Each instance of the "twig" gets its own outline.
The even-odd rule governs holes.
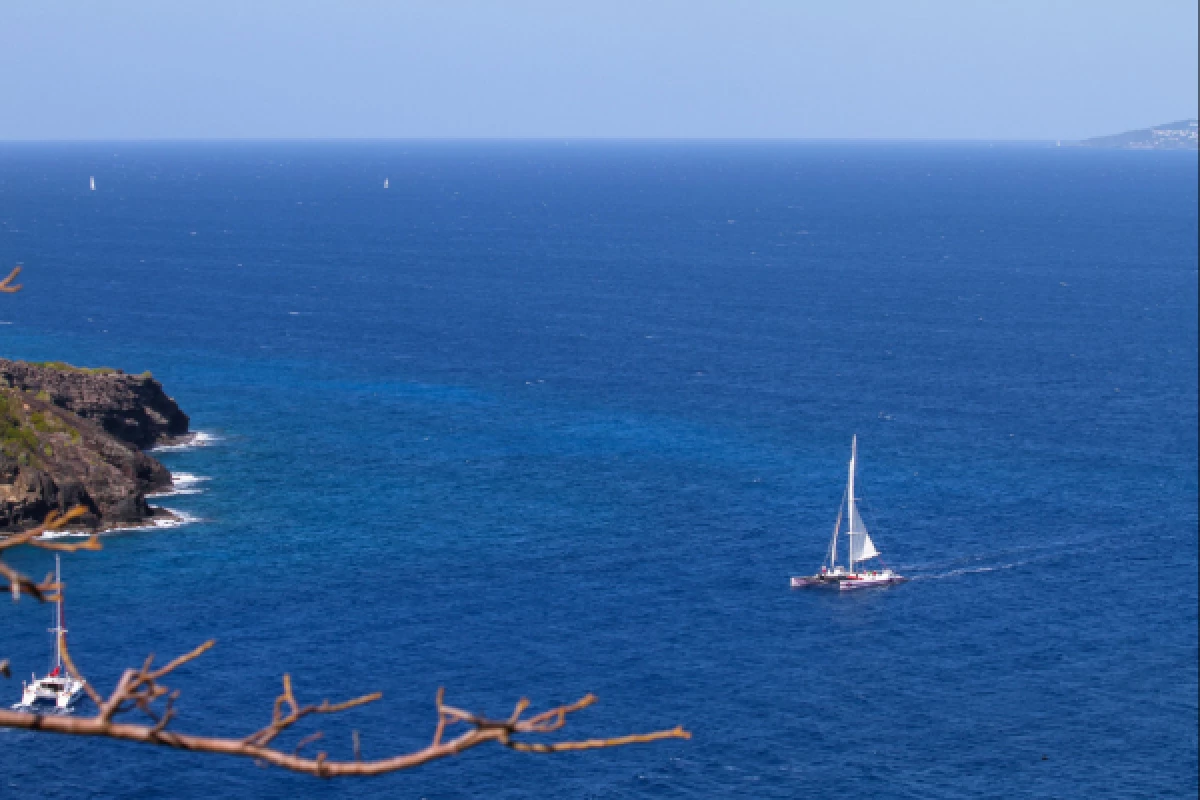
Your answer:
[[[471,729],[452,739],[411,752],[363,762],[356,735],[354,761],[331,761],[323,751],[312,758],[303,757],[296,752],[290,754],[246,739],[206,737],[164,731],[166,714],[154,725],[115,723],[101,714],[85,718],[55,715],[45,716],[18,711],[0,710],[0,727],[19,728],[83,736],[98,736],[192,751],[240,756],[293,771],[329,778],[335,777],[380,775],[407,769],[452,756],[490,742],[496,742],[516,751],[544,754],[613,747],[671,739],[689,739],[691,734],[681,727],[661,731],[610,738],[550,743],[537,743],[511,740],[511,736],[538,732],[531,727],[535,718],[495,721],[459,710],[442,707],[455,720],[469,721]],[[124,678],[105,705],[120,705],[130,682]],[[557,718],[583,706],[583,700],[539,715]],[[315,740],[315,735],[301,740],[299,747]],[[351,704],[336,704],[343,709]],[[135,672],[127,669],[126,676]]]
[[[22,269],[20,266],[16,266],[3,280],[0,280],[0,292],[9,293],[13,293],[18,292],[22,288],[22,284],[12,285],[11,281],[15,279]]]
[[[311,758],[300,755],[303,748],[323,737],[320,731],[303,736],[290,754],[270,745],[278,736],[309,715],[341,713],[379,700],[383,693],[375,692],[340,702],[302,705],[296,699],[290,675],[282,676],[282,691],[274,700],[270,724],[242,739],[198,736],[166,730],[176,715],[175,704],[180,694],[159,683],[163,678],[207,652],[216,643],[211,640],[153,670],[154,654],[147,656],[140,669],[126,668],[113,691],[105,698],[82,676],[60,635],[62,658],[69,673],[79,680],[99,711],[92,717],[73,717],[0,709],[0,728],[18,728],[73,735],[102,737],[194,751],[239,756],[297,772],[326,777],[378,775],[412,768],[494,742],[516,751],[531,753],[551,753],[612,747],[691,737],[682,727],[616,737],[544,743],[515,738],[556,732],[564,726],[568,716],[597,702],[594,695],[523,718],[531,703],[522,697],[506,719],[496,720],[444,704],[444,690],[440,687],[436,696],[437,723],[431,744],[416,751],[368,761],[362,759],[359,731],[352,731],[353,761],[331,760],[323,750]],[[79,506],[64,514],[51,513],[40,527],[0,540],[0,553],[19,544],[66,552],[101,548],[95,535],[83,543],[70,544],[45,541],[37,538],[47,531],[60,529],[86,511]],[[39,585],[0,560],[0,572],[8,581],[15,600],[25,593],[40,601],[59,599],[64,587],[49,576]],[[116,715],[140,710],[153,724],[114,722]],[[462,724],[468,729],[453,738],[445,739],[448,727]],[[0,659],[0,675],[9,676],[8,662]],[[160,714],[154,705],[165,696],[165,707]]]
[[[318,705],[302,705],[296,700],[290,676],[283,676],[283,691],[274,702],[271,724],[243,739],[196,736],[166,731],[167,724],[175,717],[174,704],[180,694],[159,684],[157,680],[208,651],[214,644],[210,641],[152,671],[153,656],[148,656],[140,669],[126,669],[113,692],[105,699],[84,683],[100,711],[91,717],[44,716],[27,712],[0,710],[0,727],[23,728],[74,735],[97,736],[154,744],[178,749],[242,756],[297,772],[326,777],[377,775],[416,767],[493,741],[514,750],[531,753],[552,753],[622,746],[673,738],[690,739],[690,734],[681,728],[609,738],[547,743],[514,740],[514,736],[548,733],[562,728],[567,716],[593,704],[597,698],[590,694],[571,704],[560,706],[523,719],[530,702],[522,698],[507,719],[495,720],[443,704],[444,692],[440,688],[437,697],[438,722],[433,743],[419,751],[363,762],[359,732],[353,731],[353,761],[330,760],[324,751],[309,759],[300,754],[303,747],[323,737],[320,731],[302,737],[291,754],[269,746],[276,737],[306,715],[341,713],[381,698],[379,692],[332,704],[326,699]],[[115,715],[137,709],[153,720],[153,725],[113,722]],[[447,727],[454,724],[466,724],[470,729],[449,741],[441,741]],[[153,702],[166,695],[166,708],[160,716],[152,709]],[[83,680],[66,650],[63,655],[71,674]]]

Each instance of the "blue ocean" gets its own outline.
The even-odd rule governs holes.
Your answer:
[[[187,491],[157,500],[189,521],[180,527],[106,534],[102,552],[64,556],[71,649],[84,674],[103,691],[152,651],[163,661],[216,637],[216,649],[177,673],[179,731],[242,737],[267,723],[285,671],[303,701],[383,691],[382,702],[318,722],[329,757],[351,758],[354,730],[368,759],[423,747],[433,736],[437,687],[455,705],[503,717],[523,695],[539,709],[595,693],[600,702],[571,719],[567,738],[609,736],[684,725],[693,739],[553,756],[489,748],[385,778],[324,781],[234,759],[30,732],[0,731],[0,795],[54,798],[424,798],[1193,797],[1197,786],[1197,154],[1109,151],[1011,143],[483,142],[6,144],[0,147],[0,268],[22,263],[24,291],[0,298],[0,355],[153,372],[206,436],[200,446],[157,453]],[[910,583],[860,594],[789,590],[789,577],[818,569],[838,512],[853,435],[858,435],[859,486],[876,546]],[[51,611],[26,600],[4,611],[0,648],[15,670],[0,689],[16,702],[22,678],[47,666]],[[49,553],[25,552],[16,563],[40,576],[53,564]]]

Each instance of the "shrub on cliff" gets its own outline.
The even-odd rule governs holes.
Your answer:
[[[41,362],[29,362],[33,365],[65,372],[74,372],[103,375],[120,373],[120,370],[108,367],[79,367],[60,361],[45,361]]]
[[[38,438],[29,428],[25,420],[20,399],[12,394],[6,392],[0,395],[0,445],[6,454],[18,458],[23,454],[27,456],[36,455],[40,449]]]

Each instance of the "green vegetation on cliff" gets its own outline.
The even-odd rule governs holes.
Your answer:
[[[91,374],[96,375],[111,375],[124,374],[121,370],[105,366],[95,367],[85,367],[77,366],[61,361],[44,361],[40,362],[27,362],[32,365],[61,372]],[[153,374],[148,369],[136,377],[146,379],[153,379]]]
[[[26,418],[21,400],[13,390],[0,392],[0,448],[5,454],[26,462],[36,461],[41,448],[39,440],[30,423]]]
[[[104,375],[118,373],[116,369],[108,367],[81,367],[73,365],[60,361],[43,361],[41,362],[27,362],[35,366],[42,367],[63,372],[71,372]]]

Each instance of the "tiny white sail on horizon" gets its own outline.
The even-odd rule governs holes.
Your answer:
[[[96,188],[95,183],[94,176],[89,176],[89,189],[94,192]]]

